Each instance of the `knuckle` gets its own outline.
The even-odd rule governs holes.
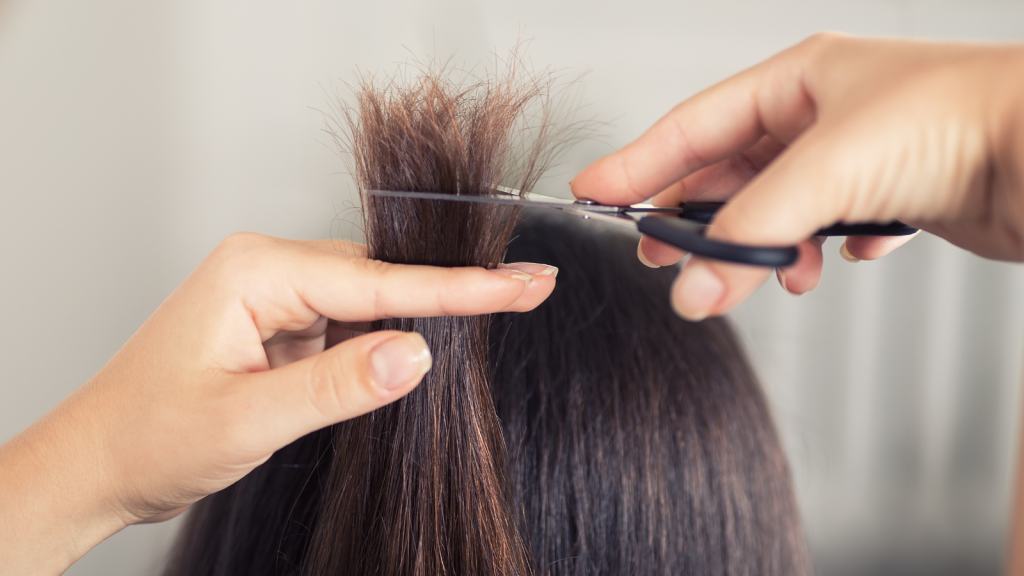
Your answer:
[[[220,242],[207,259],[207,261],[222,279],[232,279],[255,264],[267,262],[267,252],[277,245],[277,239],[259,234],[248,232],[238,232],[230,235]]]
[[[383,261],[364,258],[359,258],[352,261],[353,273],[371,280],[369,288],[365,293],[369,301],[365,308],[372,311],[373,319],[381,319],[391,317],[388,312],[389,304],[385,295],[384,286],[395,269],[394,265]]]
[[[796,46],[795,52],[807,61],[812,63],[821,61],[824,57],[826,53],[830,52],[839,44],[848,39],[848,35],[839,32],[831,31],[825,31],[816,33],[808,37]]]
[[[333,415],[338,413],[340,404],[337,381],[329,361],[325,359],[325,355],[319,355],[311,367],[306,379],[307,393],[312,408],[316,414],[326,420],[331,420]]]
[[[351,411],[356,389],[369,390],[367,372],[355,363],[346,362],[343,354],[319,354],[311,366],[306,380],[308,396],[314,413],[326,421],[337,422]]]
[[[270,238],[260,234],[249,232],[237,232],[231,234],[227,237],[218,245],[217,250],[230,253],[243,253],[259,247],[267,245]]]
[[[831,45],[842,39],[848,37],[845,34],[834,31],[823,31],[812,34],[804,40],[802,44],[811,47],[819,47]]]
[[[266,249],[271,243],[271,238],[256,233],[246,232],[237,232],[228,236],[220,242],[211,254],[211,258],[219,262],[234,262],[246,258],[254,252]]]
[[[358,258],[353,260],[360,272],[369,276],[384,276],[394,268],[394,265],[383,261],[366,258]]]

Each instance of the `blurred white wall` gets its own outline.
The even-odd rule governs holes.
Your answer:
[[[422,0],[362,2],[189,0],[167,3],[115,0],[0,0],[0,360],[0,441],[17,433],[93,374],[220,239],[239,229],[302,239],[352,234],[343,223],[353,200],[347,175],[320,128],[327,95],[359,69],[386,70],[414,55],[437,53],[471,65],[527,36],[534,65],[589,70],[586,92],[592,114],[610,122],[605,141],[579,146],[541,187],[558,188],[590,161],[627,143],[683,98],[819,30],[832,29],[865,34],[992,40],[1024,40],[1024,3],[982,0],[799,0],[594,2]],[[1024,269],[981,260],[924,236],[883,261],[850,265],[833,256],[839,244],[830,242],[825,277],[819,290],[798,300],[768,285],[734,315],[767,385],[792,459],[811,541],[821,574],[997,574],[1002,562],[1015,449],[1024,321]],[[177,523],[131,527],[102,544],[67,572],[74,575],[156,574]]]

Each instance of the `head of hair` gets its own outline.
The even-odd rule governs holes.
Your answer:
[[[501,185],[527,191],[580,126],[559,124],[551,74],[530,74],[514,56],[497,75],[456,74],[449,66],[421,66],[416,77],[364,78],[355,90],[356,105],[338,104],[331,132],[347,153],[364,205],[364,227],[370,257],[394,263],[495,267],[506,258],[555,264],[561,270],[554,295],[532,313],[512,315],[383,320],[375,329],[416,330],[428,340],[435,363],[416,390],[386,407],[299,439],[233,486],[194,505],[166,574],[426,575],[627,574],[805,574],[808,568],[788,471],[763,396],[728,326],[720,319],[694,324],[677,319],[666,304],[672,269],[652,271],[636,263],[632,238],[557,218],[532,216],[516,228],[518,212],[505,206],[388,198],[367,195],[372,188],[482,195]]]

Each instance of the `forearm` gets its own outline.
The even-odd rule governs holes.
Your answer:
[[[102,457],[103,450],[91,426],[83,424],[76,411],[81,408],[79,398],[71,397],[38,422],[0,447],[0,564],[7,574],[60,574],[90,549],[125,526],[126,522],[117,512],[116,502]]]

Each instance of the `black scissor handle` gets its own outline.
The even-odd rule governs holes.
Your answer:
[[[911,235],[916,233],[920,230],[898,221],[897,220],[887,224],[838,224],[825,228],[819,230],[815,235],[822,236],[902,236]]]
[[[665,216],[647,216],[640,219],[637,225],[640,232],[681,249],[700,256],[727,262],[766,267],[784,267],[794,264],[798,257],[797,247],[763,247],[735,244],[709,239],[704,236],[705,227],[723,205],[722,203],[687,203],[681,205],[682,210],[679,217]],[[814,235],[827,236],[902,236],[917,233],[917,229],[896,221],[886,224],[837,224],[820,230]]]
[[[838,224],[818,230],[814,235],[821,236],[903,236],[917,233],[918,229],[896,221],[884,224]],[[709,224],[724,203],[709,202],[707,203],[685,203],[680,205],[682,210],[680,216],[685,219],[704,224]]]
[[[700,223],[673,216],[652,216],[641,217],[636,226],[640,232],[673,246],[700,256],[733,263],[770,267],[783,267],[791,265],[797,260],[798,250],[794,247],[770,248],[727,243],[706,238],[703,234],[706,226]]]

